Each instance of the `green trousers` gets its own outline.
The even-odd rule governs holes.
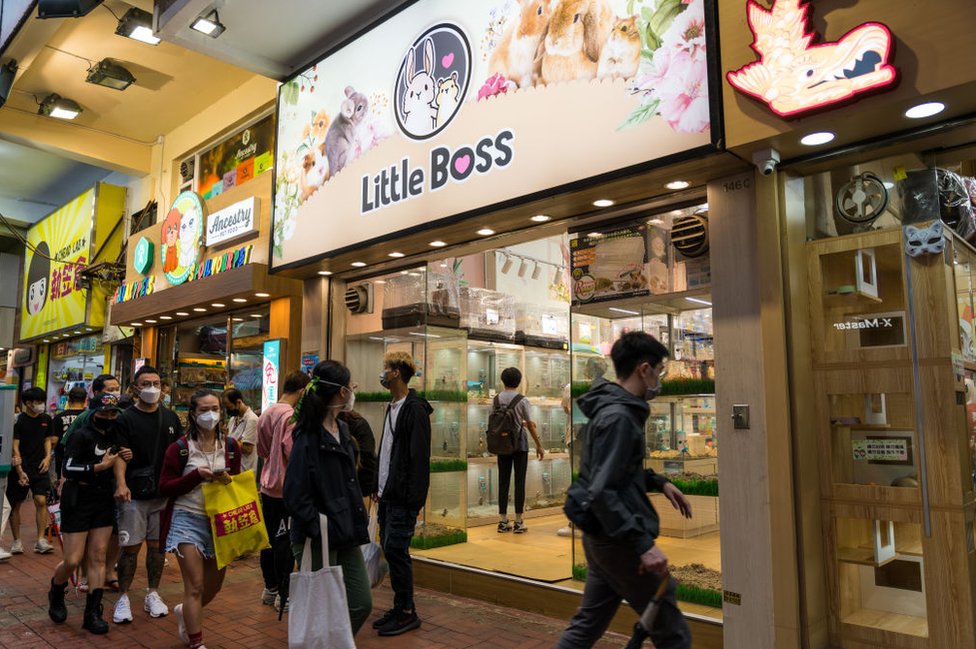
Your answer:
[[[360,548],[357,547],[343,550],[329,550],[329,565],[342,567],[348,603],[349,612],[353,635],[355,635],[370,616],[372,609],[372,598],[370,581]],[[323,566],[320,540],[312,539],[312,571],[320,570]],[[292,549],[296,562],[300,565],[304,549],[304,544],[292,544]]]

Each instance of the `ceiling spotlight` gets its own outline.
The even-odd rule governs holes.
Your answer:
[[[505,259],[501,267],[501,273],[506,274],[510,271],[514,263],[514,261],[510,255],[505,254]]]
[[[42,19],[55,18],[78,18],[86,15],[90,12],[102,2],[102,0],[40,0],[37,2],[38,18]]]
[[[945,110],[945,104],[938,102],[927,102],[911,107],[905,112],[905,116],[911,119],[920,119],[930,117],[940,113]]]
[[[526,274],[528,269],[528,261],[522,258],[518,271],[518,276],[523,279]]]
[[[541,270],[542,270],[541,266],[539,262],[535,262],[535,263],[531,277],[534,280],[538,280],[541,274]]]
[[[405,254],[401,252],[390,252],[392,253],[388,253],[388,256],[392,258],[401,258],[405,256]]]
[[[157,320],[153,319],[146,319],[145,322],[149,324],[156,324],[157,322]]]
[[[363,262],[359,261],[358,261],[350,263],[352,264],[350,265],[357,268],[361,268],[366,266],[367,264]]]
[[[255,296],[259,298],[268,298],[272,296],[268,293],[264,292],[259,292],[255,293]]]
[[[538,223],[542,223],[550,221],[551,217],[547,215],[542,214],[538,214],[531,217],[531,221]]]
[[[601,208],[608,207],[614,205],[614,201],[609,199],[598,199],[593,202],[593,206]]]
[[[477,234],[480,236],[490,236],[495,234],[495,231],[489,228],[483,228],[479,230],[478,229]]]
[[[169,321],[173,319],[172,317],[167,315],[160,316],[159,320]]]
[[[215,308],[224,308],[225,306],[225,304],[221,303],[212,303],[211,306]]]
[[[447,243],[441,240],[437,240],[430,242],[429,246],[433,247],[438,248],[447,246]]]
[[[677,180],[668,183],[664,186],[668,189],[675,190],[682,190],[687,188],[691,185],[689,182],[681,180]]]
[[[808,146],[816,146],[828,143],[835,139],[835,135],[833,132],[817,132],[811,133],[805,136],[800,140],[801,144]]]
[[[67,98],[63,98],[56,93],[51,93],[44,98],[38,109],[38,114],[56,118],[70,120],[75,119],[82,112],[82,108],[74,101]]]
[[[141,327],[143,323],[139,322],[132,322],[131,325],[133,327]]]
[[[251,317],[254,318],[260,318],[265,317],[261,314],[251,314]]]
[[[324,270],[322,271],[318,271],[318,275],[325,277],[326,276],[331,276],[332,272],[330,271]]]
[[[115,33],[141,42],[155,46],[161,41],[154,35],[152,27],[152,16],[150,13],[138,8],[134,7],[128,10],[120,19]]]
[[[244,298],[233,298],[233,302],[238,303],[245,303],[248,301]]]
[[[208,310],[206,308],[198,307],[197,307],[192,310],[195,312],[200,313],[204,313]]]
[[[176,316],[185,317],[191,315],[187,312],[186,312],[180,311],[182,312],[176,312],[175,314]]]
[[[86,80],[87,82],[118,90],[124,90],[135,81],[134,77],[126,68],[110,59],[107,58],[95,64],[88,73]]]
[[[225,26],[219,20],[218,11],[215,9],[208,13],[197,18],[191,26],[192,29],[215,39],[224,32]]]

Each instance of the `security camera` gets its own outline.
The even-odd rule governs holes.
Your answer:
[[[781,160],[779,152],[774,149],[770,148],[759,150],[754,152],[752,158],[754,163],[761,174],[765,176],[771,175],[776,169]]]

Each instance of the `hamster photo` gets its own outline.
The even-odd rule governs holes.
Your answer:
[[[616,20],[609,37],[600,54],[597,73],[597,78],[619,78],[630,79],[636,76],[638,70],[641,47],[641,41],[636,22],[636,15]]]

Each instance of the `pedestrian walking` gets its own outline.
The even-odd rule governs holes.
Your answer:
[[[12,446],[12,465],[17,475],[8,479],[6,494],[11,506],[10,523],[13,540],[10,552],[14,554],[22,554],[24,550],[20,537],[21,517],[21,505],[31,495],[34,504],[37,539],[34,548],[34,553],[45,554],[54,550],[43,534],[48,524],[47,496],[51,488],[49,469],[51,461],[51,417],[46,414],[46,393],[42,388],[32,387],[22,392],[21,399],[23,410],[17,417],[14,427]]]
[[[579,479],[572,485],[567,495],[566,514],[583,532],[583,545],[588,568],[582,603],[557,644],[557,649],[588,649],[604,635],[623,598],[640,616],[654,597],[667,572],[667,558],[655,542],[659,532],[659,517],[645,492],[653,489],[661,491],[682,515],[691,518],[691,506],[686,497],[664,477],[644,467],[644,426],[650,413],[648,402],[661,392],[667,349],[651,335],[641,332],[630,332],[622,336],[612,347],[611,356],[617,378],[616,383],[597,378],[590,390],[577,401],[589,421],[583,440],[584,450]],[[655,625],[650,635],[656,649],[688,649],[691,645],[690,631],[676,603],[674,584],[671,580],[659,600]]]

